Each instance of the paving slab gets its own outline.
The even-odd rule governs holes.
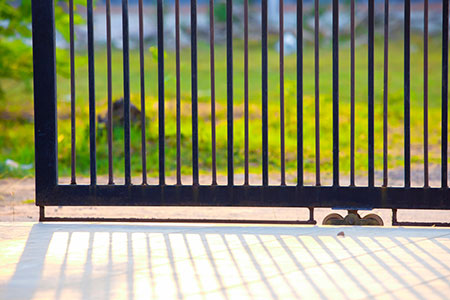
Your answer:
[[[29,223],[3,222],[0,226],[0,299],[303,299],[450,299],[450,229],[439,228],[355,227],[296,226],[188,224]]]

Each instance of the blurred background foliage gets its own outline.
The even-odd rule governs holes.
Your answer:
[[[31,83],[33,74],[32,55],[32,48],[31,9],[31,0],[2,0],[0,3],[0,101],[5,101],[5,84],[20,83],[26,90],[31,91],[32,85]],[[69,16],[67,13],[67,1],[57,1],[55,7],[55,24],[58,34],[62,35],[65,40],[69,40]],[[63,60],[58,59],[58,69],[61,76],[68,76],[68,59]],[[74,24],[81,24],[85,21],[79,14],[74,13]],[[79,0],[74,0],[75,10],[77,5],[85,5],[85,1]]]
[[[32,176],[34,159],[32,75],[31,0],[0,0],[0,177]],[[393,0],[390,20],[389,65],[389,168],[400,170],[403,166],[404,79],[403,74],[404,54],[402,4]],[[70,175],[71,133],[70,129],[71,101],[68,42],[69,38],[68,0],[55,2],[55,24],[57,31],[57,44],[63,48],[57,50],[58,151],[59,173],[62,177]],[[89,176],[89,170],[88,63],[86,45],[86,0],[74,0],[77,39],[75,44],[76,116],[76,156],[77,176]],[[149,177],[158,177],[158,87],[155,0],[145,6],[145,81],[147,162]],[[331,6],[324,0],[319,8],[320,22],[320,99],[320,141],[322,174],[330,177],[332,166],[332,89]],[[250,142],[249,149],[250,173],[261,174],[261,63],[260,4],[255,0],[249,10],[249,62]],[[207,2],[203,1],[198,10],[198,83],[199,117],[199,161],[201,174],[211,174],[211,136],[209,40],[209,22]],[[356,84],[355,97],[356,121],[356,174],[364,178],[367,173],[368,118],[367,101],[367,11],[365,3],[359,2],[356,16]],[[285,79],[284,86],[286,109],[286,170],[291,180],[296,175],[297,129],[296,115],[297,95],[296,25],[295,4],[285,6]],[[412,162],[414,166],[423,166],[423,10],[415,5],[411,21],[411,128]],[[440,163],[440,123],[442,51],[441,7],[430,5],[429,36],[429,137],[430,164]],[[305,173],[313,174],[315,166],[314,34],[314,8],[311,1],[305,1],[303,31],[304,45],[303,112],[304,165]],[[227,73],[225,36],[226,0],[215,0],[216,62],[217,167],[220,174],[225,174],[227,165]],[[350,68],[349,13],[348,0],[341,1],[339,54],[340,168],[342,175],[348,176],[350,167]],[[173,1],[165,1],[165,26],[164,33],[165,45],[165,111],[166,173],[173,177],[176,167],[176,96]],[[190,18],[188,1],[180,1],[184,4],[181,16],[181,111],[182,174],[192,174],[191,79]],[[244,161],[243,106],[244,92],[242,0],[235,0],[233,12],[234,39],[233,43],[234,158],[236,174],[242,174]],[[279,42],[277,20],[269,22],[268,52],[269,140],[269,171],[279,177],[280,166],[279,75]],[[383,7],[377,5],[375,23],[375,164],[377,172],[382,169],[383,66],[384,18]],[[97,117],[105,116],[107,109],[107,59],[105,41],[105,2],[99,0],[94,10],[95,35],[95,84]],[[113,1],[112,97],[114,101],[123,97],[122,15],[120,1]],[[131,102],[139,109],[141,96],[138,40],[137,1],[130,0],[130,81]],[[97,164],[99,176],[108,173],[106,128],[104,123],[97,123]],[[123,126],[115,123],[113,138],[114,171],[117,177],[123,175]],[[131,131],[132,175],[137,175],[142,171],[140,155],[140,124],[133,124]]]

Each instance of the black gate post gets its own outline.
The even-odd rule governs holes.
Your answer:
[[[43,204],[49,192],[55,188],[57,184],[57,138],[56,81],[55,31],[54,16],[54,0],[32,0],[32,25],[33,47],[34,94],[35,145],[35,170],[36,192],[36,205],[40,205],[41,215],[41,220],[44,216],[44,209]]]

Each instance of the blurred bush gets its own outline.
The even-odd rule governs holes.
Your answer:
[[[0,101],[4,101],[5,93],[3,85],[4,81],[15,81],[24,84],[25,88],[31,90],[31,81],[33,73],[32,56],[32,47],[31,8],[31,0],[2,0],[0,3]],[[57,32],[67,40],[70,38],[69,29],[68,0],[63,1],[58,1],[55,6],[55,24]],[[84,22],[83,18],[77,13],[77,6],[82,5],[86,1],[78,0],[73,0],[74,4],[74,24],[80,24]],[[68,76],[68,60],[58,60],[58,67],[62,75]]]

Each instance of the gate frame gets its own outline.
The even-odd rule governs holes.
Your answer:
[[[40,221],[124,221],[215,222],[315,224],[313,213],[313,207],[327,207],[339,209],[362,209],[385,208],[393,210],[393,225],[421,225],[450,226],[450,223],[419,223],[397,222],[396,209],[450,209],[450,189],[446,187],[435,188],[407,187],[327,186],[264,186],[206,185],[107,185],[58,185],[57,150],[57,101],[56,78],[56,54],[54,8],[54,0],[32,0],[32,24],[34,83],[35,153],[36,205],[40,207]],[[62,206],[218,206],[299,207],[310,208],[310,220],[300,221],[237,220],[139,219],[105,218],[101,219],[45,217],[45,206]]]

